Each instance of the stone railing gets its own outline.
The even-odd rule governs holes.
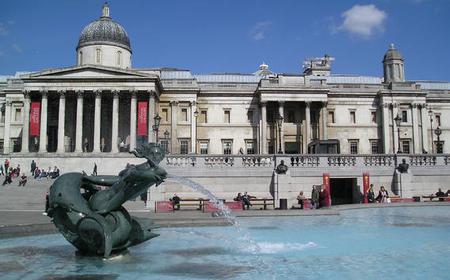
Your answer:
[[[308,155],[298,154],[292,155],[281,154],[279,155],[168,155],[162,164],[171,167],[187,167],[196,168],[200,167],[247,168],[274,168],[283,160],[285,165],[291,168],[362,168],[392,168],[401,163],[403,159],[413,168],[445,166],[450,165],[450,155],[435,154],[419,155],[396,155],[394,154],[380,155]]]

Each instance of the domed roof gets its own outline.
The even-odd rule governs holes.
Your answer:
[[[394,44],[390,44],[390,46],[389,50],[385,53],[383,61],[384,63],[387,60],[403,60],[403,58],[399,51],[394,47]]]
[[[98,20],[94,21],[85,27],[82,31],[78,43],[77,50],[82,47],[91,45],[104,44],[116,46],[124,48],[131,52],[130,40],[127,33],[123,27],[119,24],[111,19],[109,15],[109,8],[106,2],[103,6],[103,14]]]

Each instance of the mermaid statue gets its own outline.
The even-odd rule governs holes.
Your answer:
[[[145,158],[146,162],[136,165],[129,165],[116,176],[89,176],[85,173],[70,172],[64,174],[57,178],[50,188],[49,197],[49,208],[47,212],[53,223],[65,238],[83,254],[103,256],[107,259],[110,255],[158,236],[159,235],[151,231],[155,228],[151,220],[131,216],[122,204],[139,196],[148,190],[149,186],[157,186],[163,182],[167,175],[166,171],[158,165],[165,156],[164,150],[159,144],[148,143],[130,152],[139,158]]]

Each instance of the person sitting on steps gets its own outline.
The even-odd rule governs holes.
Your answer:
[[[175,195],[170,199],[169,199],[172,203],[173,209],[176,210],[180,210],[180,199],[181,201],[180,197],[177,196],[177,194],[173,194]]]

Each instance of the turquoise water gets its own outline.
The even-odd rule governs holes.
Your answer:
[[[242,226],[240,232],[234,227],[160,228],[161,236],[139,246],[131,248],[126,254],[106,260],[76,256],[74,248],[59,235],[50,235],[0,240],[0,279],[218,279],[442,279],[449,279],[448,266],[450,262],[450,206],[432,207],[401,207],[366,209],[343,211],[337,216],[281,217],[238,219]]]

